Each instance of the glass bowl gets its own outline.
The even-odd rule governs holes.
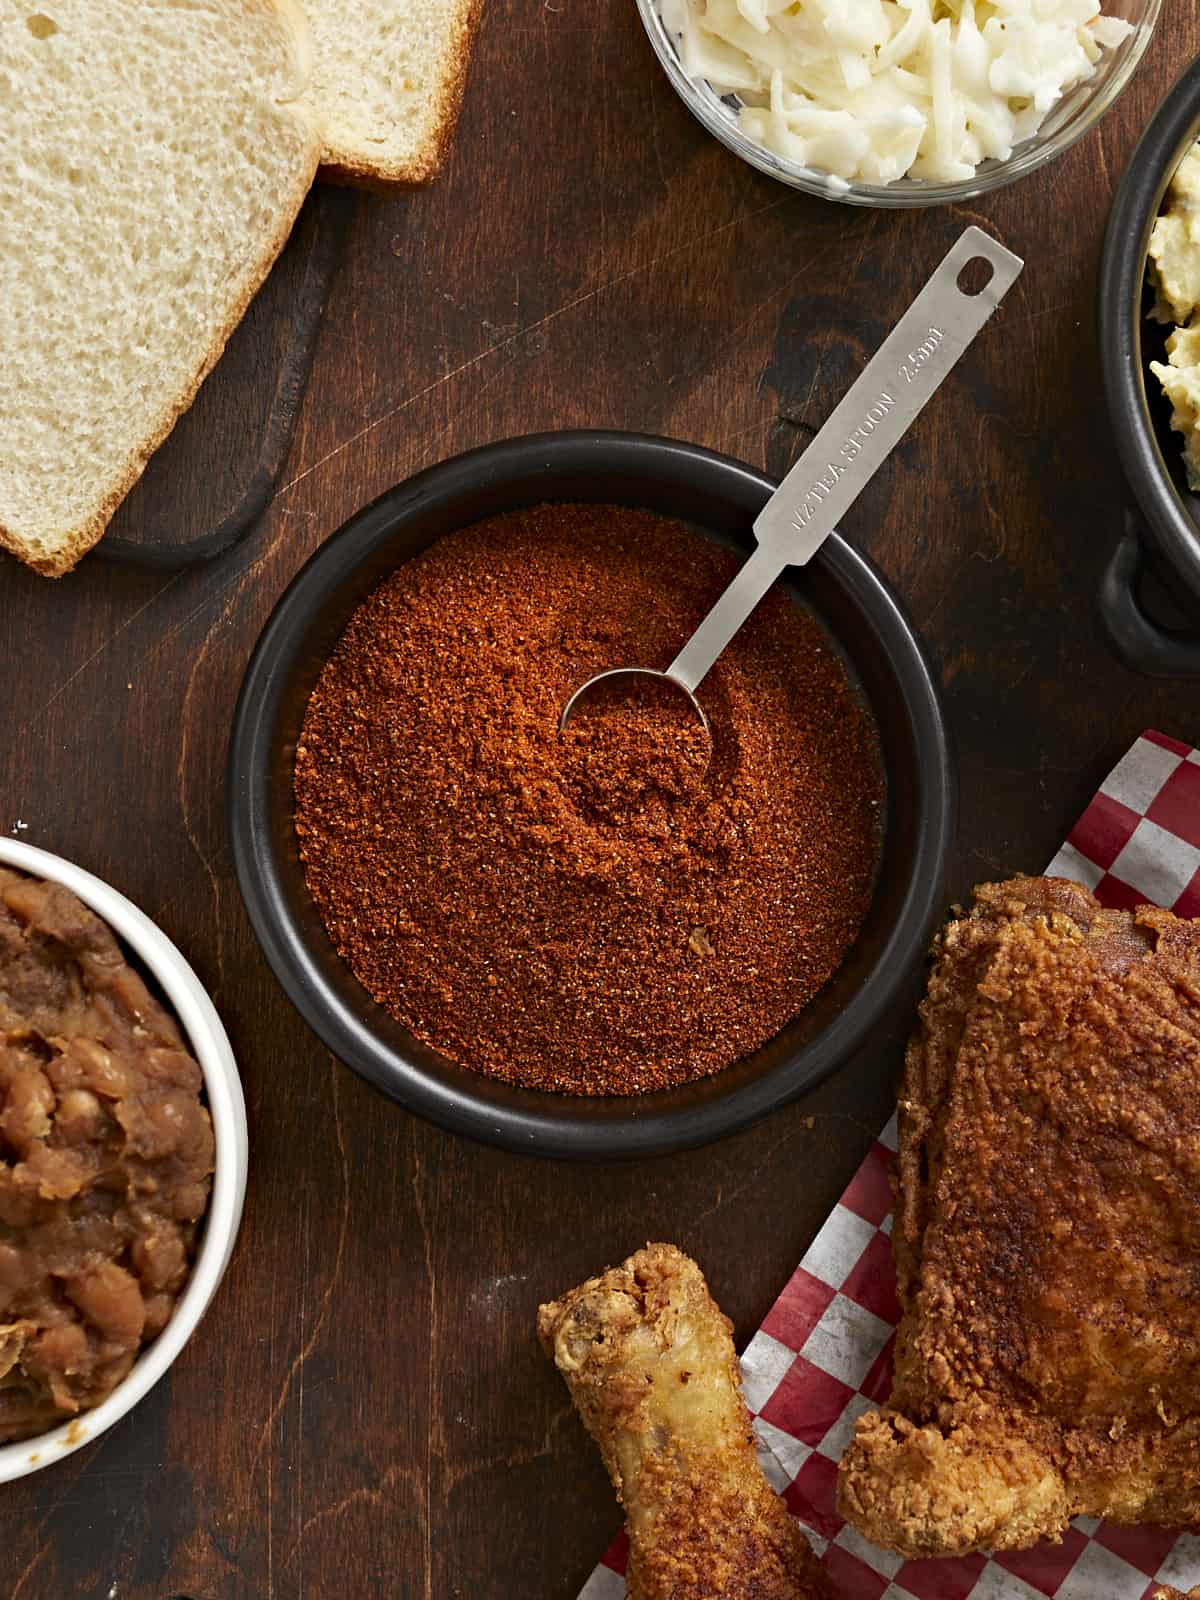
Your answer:
[[[1124,89],[1150,41],[1163,0],[1105,0],[1104,13],[1131,23],[1132,31],[1120,45],[1103,53],[1093,76],[1066,94],[1047,117],[1038,133],[1017,146],[1009,159],[982,162],[972,178],[949,183],[903,178],[886,185],[839,178],[814,168],[791,162],[747,138],[738,126],[736,99],[720,96],[707,82],[690,79],[681,67],[676,40],[663,22],[660,0],[637,0],[639,14],[650,40],[672,86],[690,111],[714,136],[748,164],[790,186],[826,199],[857,205],[890,208],[934,206],[968,200],[991,192],[1031,173],[1066,150],[1100,119]]]

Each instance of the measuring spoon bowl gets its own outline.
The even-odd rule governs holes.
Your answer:
[[[597,674],[587,680],[572,694],[563,709],[559,724],[560,733],[565,729],[582,702],[599,686],[620,679],[647,678],[668,684],[685,698],[701,724],[709,743],[709,752],[711,757],[712,733],[708,718],[696,695],[669,671],[636,666],[610,669]]]

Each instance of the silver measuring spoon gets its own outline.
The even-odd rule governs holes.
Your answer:
[[[686,695],[707,731],[708,720],[694,690],[785,567],[806,565],[871,479],[991,315],[1022,270],[1024,262],[975,226],[966,228],[907,311],[760,512],[753,525],[757,547],[666,670],[635,666],[612,668],[590,678],[566,701],[559,728],[565,727],[582,699],[601,683],[624,677],[648,677],[674,685]],[[967,268],[982,273],[980,263],[990,268],[990,276],[975,292],[960,285]]]

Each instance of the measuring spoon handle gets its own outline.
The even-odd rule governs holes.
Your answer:
[[[912,304],[761,511],[754,524],[757,547],[668,668],[667,675],[692,693],[786,565],[806,564],[864,488],[988,319],[1022,270],[1023,261],[973,225],[965,230]],[[974,294],[958,286],[964,269],[981,260],[992,269],[987,283]]]
[[[753,527],[759,545],[774,548],[782,565],[806,563],[866,486],[989,318],[1022,270],[1023,261],[973,225],[962,234],[758,516]],[[975,262],[991,268],[987,284],[973,293],[960,287],[960,276]]]
[[[666,671],[666,675],[692,693],[716,660],[779,576],[785,564],[771,547],[760,545],[747,559]]]

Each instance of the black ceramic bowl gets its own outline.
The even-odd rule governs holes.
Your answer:
[[[939,910],[943,869],[953,830],[954,792],[943,719],[928,665],[900,605],[870,564],[835,535],[803,573],[798,589],[842,651],[879,724],[888,779],[885,836],[875,895],[858,940],[828,985],[773,1041],[720,1075],[675,1089],[638,1097],[589,1098],[547,1094],[508,1086],[459,1067],[420,1043],[371,1000],[335,953],[307,891],[293,834],[292,769],[298,733],[313,683],[356,606],[383,576],[440,536],[490,515],[551,500],[621,503],[671,514],[718,538],[750,548],[750,525],[775,485],[743,464],[692,445],[620,433],[569,432],[516,439],[474,451],[423,472],[362,510],[316,552],[280,600],[257,646],[242,687],[231,745],[229,799],[236,868],[249,914],[271,966],[299,1011],[337,1056],[408,1109],[458,1133],[514,1150],[562,1157],[614,1159],[698,1145],[747,1126],[810,1087],[860,1046],[910,980]]]
[[[1199,60],[1186,70],[1145,130],[1116,192],[1107,228],[1099,279],[1099,338],[1105,394],[1118,451],[1139,512],[1137,524],[1127,530],[1114,551],[1101,584],[1101,612],[1113,644],[1129,666],[1157,676],[1200,676],[1200,497],[1187,489],[1179,437],[1169,430],[1170,409],[1147,365],[1151,359],[1164,359],[1163,342],[1168,329],[1146,318],[1151,296],[1145,285],[1148,240],[1169,182],[1184,154],[1200,134],[1200,64]],[[1165,581],[1180,610],[1177,626],[1168,629],[1150,617],[1139,597],[1147,564]]]

